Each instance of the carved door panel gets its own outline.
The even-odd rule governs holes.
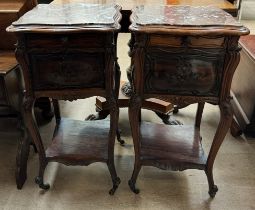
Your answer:
[[[224,61],[224,52],[216,51],[216,53],[203,49],[192,50],[188,53],[180,52],[175,53],[176,50],[165,51],[156,49],[158,50],[151,50],[151,52],[147,52],[147,56],[145,57],[144,72],[144,81],[146,81],[144,88],[145,93],[161,93],[184,95],[195,95],[202,96],[206,95],[215,96],[219,95],[221,81]]]
[[[104,88],[104,72],[103,72],[105,63],[104,60],[104,53],[97,53],[75,52],[69,52],[67,53],[38,54],[33,54],[30,56],[31,64],[31,72],[34,90],[53,89],[78,88]]]

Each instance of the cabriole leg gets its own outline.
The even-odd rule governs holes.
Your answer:
[[[213,173],[213,166],[215,158],[220,147],[227,133],[232,121],[233,113],[233,112],[230,101],[228,101],[230,100],[222,102],[219,106],[220,110],[220,121],[215,135],[213,141],[209,154],[207,161],[205,172],[207,176],[209,187],[209,196],[214,197],[218,190],[217,186],[214,184]]]
[[[109,192],[110,195],[113,195],[117,189],[121,181],[120,179],[117,175],[114,162],[114,147],[115,143],[116,131],[118,127],[119,109],[117,105],[116,99],[114,93],[110,94],[112,95],[106,100],[108,101],[111,108],[110,115],[110,126],[108,146],[108,160],[107,165],[111,175],[111,178],[113,183],[113,187],[112,188]]]
[[[135,186],[137,178],[141,168],[141,165],[139,164],[135,164],[134,170],[133,171],[132,176],[128,183],[131,190],[136,194],[137,194],[141,191],[137,188],[135,187],[137,186]]]
[[[47,162],[44,147],[42,143],[41,137],[35,120],[33,107],[34,107],[35,98],[34,98],[30,96],[26,96],[23,103],[24,120],[28,130],[30,134],[34,144],[35,144],[38,151],[39,159],[39,173],[38,177],[36,177],[35,181],[39,186],[41,188],[45,190],[49,189],[50,186],[48,184],[44,184],[43,179],[43,177],[44,171],[47,165]]]
[[[135,186],[138,175],[141,168],[140,157],[140,135],[141,107],[142,102],[141,98],[135,95],[133,95],[130,100],[129,111],[129,118],[132,135],[134,144],[135,158],[135,163],[133,173],[131,178],[128,183],[130,188],[134,193],[138,194],[140,191]]]
[[[120,178],[117,175],[116,170],[114,165],[114,161],[113,160],[109,162],[112,162],[107,164],[107,165],[110,172],[113,185],[112,189],[110,189],[109,193],[110,195],[114,195],[114,194],[118,187],[121,182]]]

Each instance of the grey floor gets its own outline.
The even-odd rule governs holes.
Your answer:
[[[193,170],[188,170],[181,172],[164,171],[151,167],[143,167],[140,173],[137,184],[141,190],[140,194],[136,195],[129,190],[127,183],[132,173],[134,160],[133,145],[128,120],[127,109],[120,109],[120,127],[122,131],[122,136],[126,143],[125,148],[116,143],[115,148],[115,156],[117,172],[122,181],[119,188],[114,196],[109,196],[108,191],[111,187],[111,181],[106,165],[99,163],[93,164],[87,167],[70,167],[55,163],[48,164],[45,174],[45,180],[51,184],[51,189],[45,192],[39,189],[33,181],[38,172],[38,155],[31,150],[28,163],[28,179],[22,190],[16,190],[14,175],[15,171],[15,158],[19,136],[15,129],[0,133],[0,209],[11,210],[49,209],[53,210],[72,209],[76,210],[81,209],[129,209],[151,210],[158,209],[178,209],[187,210],[191,209],[198,210],[203,209],[228,210],[246,210],[255,209],[255,140],[243,137],[234,138],[228,133],[215,161],[214,170],[215,181],[219,188],[219,192],[213,200],[209,197],[206,177],[203,171]],[[94,113],[95,97],[90,99],[71,102],[61,101],[61,108],[62,116],[82,120],[89,114]],[[202,125],[203,144],[207,154],[219,119],[219,111],[217,107],[206,104]],[[130,61],[127,55],[129,34],[120,34],[118,44],[119,61],[122,72],[122,79],[126,79],[125,71]],[[192,105],[178,112],[174,117],[186,124],[190,124],[194,122],[196,106]],[[44,141],[45,145],[49,144],[55,123],[53,119],[51,122],[40,126],[40,131]],[[161,123],[153,112],[144,110],[142,114],[144,120]],[[255,34],[255,19],[242,21]]]

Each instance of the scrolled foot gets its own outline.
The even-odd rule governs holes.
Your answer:
[[[99,120],[99,115],[97,114],[90,114],[89,116],[85,118],[85,121],[90,121]]]
[[[135,183],[131,180],[130,181],[129,179],[128,184],[131,190],[132,191],[136,194],[139,194],[140,190],[135,187]]]
[[[125,141],[120,138],[117,138],[118,142],[122,145],[120,146],[124,146],[125,145]]]
[[[40,188],[44,190],[48,190],[50,187],[50,185],[48,184],[44,184],[43,182],[43,178],[38,176],[38,177],[35,178],[35,183],[39,185]]]
[[[161,112],[155,112],[160,119],[161,117],[161,121],[162,120],[164,124],[169,125],[181,125],[184,124],[179,121],[175,119],[171,119],[171,115],[167,114],[159,113]]]
[[[212,185],[214,186],[210,189],[209,188],[209,192],[208,192],[211,198],[214,198],[218,190],[218,187],[216,185]]]
[[[118,176],[113,182],[113,187],[109,192],[110,195],[114,195],[114,194],[118,187],[121,182],[120,178]]]
[[[118,128],[116,132],[117,140],[121,145],[122,146],[126,145],[125,144],[125,141],[121,139],[121,135],[120,134],[121,132]]]
[[[87,117],[85,119],[85,121],[91,120],[90,121],[98,120],[102,120],[106,118],[109,114],[109,110],[99,110],[97,107],[96,109],[97,113],[95,114],[91,114]]]

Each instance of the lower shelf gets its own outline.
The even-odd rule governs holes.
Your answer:
[[[204,152],[202,147],[200,133],[198,129],[193,126],[181,125],[171,125],[157,124],[145,122],[142,122],[140,127],[141,133],[141,156],[140,158],[143,165],[151,165],[163,169],[179,170],[192,169],[192,168],[204,170],[205,168],[207,158]]]
[[[94,121],[83,121],[68,119],[63,118],[60,122],[56,127],[55,130],[52,143],[46,151],[46,158],[50,161],[55,161],[63,163],[67,165],[87,165],[94,162],[106,162],[108,158],[108,135],[110,128],[110,121],[106,120]]]

